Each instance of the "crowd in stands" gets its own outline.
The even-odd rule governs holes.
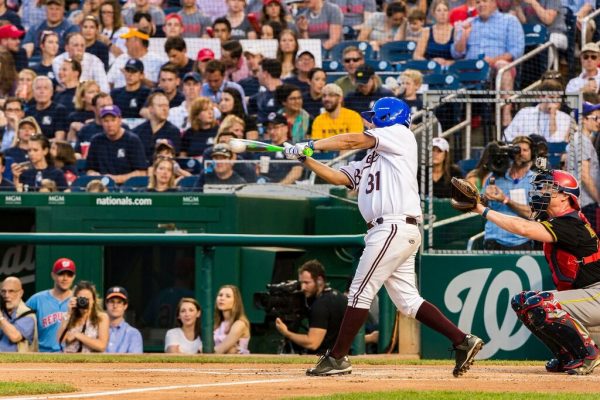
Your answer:
[[[303,168],[285,160],[281,153],[235,154],[227,143],[233,138],[257,139],[275,144],[325,138],[339,133],[360,132],[365,128],[358,112],[369,108],[376,99],[389,95],[404,99],[415,112],[423,108],[422,94],[431,82],[429,71],[448,75],[459,60],[482,61],[491,71],[479,88],[488,89],[497,71],[526,53],[525,28],[537,23],[548,32],[548,39],[561,51],[576,45],[568,29],[582,29],[581,21],[596,8],[589,0],[572,1],[438,0],[431,1],[329,0],[284,1],[280,0],[101,0],[49,0],[32,4],[0,0],[0,168],[3,172],[0,190],[31,191],[104,191],[116,188],[160,192],[203,189],[205,185],[273,182],[291,184],[308,176]],[[503,136],[508,142],[521,135],[539,134],[549,142],[567,142],[572,119],[559,101],[519,109],[509,103],[502,108]],[[599,92],[598,44],[591,42],[580,44],[581,74],[569,76],[559,73],[543,82],[541,89],[568,93]],[[437,141],[433,170],[434,196],[447,197],[449,177],[468,173],[452,165],[461,148]],[[520,89],[525,66],[550,60],[535,58],[516,68],[505,70],[499,89]],[[436,115],[446,130],[462,109],[440,106]],[[408,57],[397,59],[392,50],[399,43],[410,43]],[[431,61],[426,69],[404,66],[410,59]],[[217,47],[206,44],[208,39],[218,43]]]
[[[99,296],[93,283],[81,280],[75,284],[77,268],[72,259],[60,258],[53,265],[51,276],[54,283],[53,288],[36,293],[25,301],[22,282],[18,277],[9,276],[3,280],[0,289],[2,304],[0,312],[0,352],[124,353],[140,353],[144,351],[142,333],[124,320],[130,299],[127,290],[120,286],[109,287],[104,298]],[[249,354],[248,346],[250,339],[250,323],[245,313],[240,291],[235,285],[224,285],[219,290],[215,300],[214,319],[214,352],[222,354]],[[164,352],[169,353],[199,354],[203,352],[200,326],[201,306],[195,298],[183,297],[178,300],[174,321],[168,323],[175,327],[167,331],[164,340]]]

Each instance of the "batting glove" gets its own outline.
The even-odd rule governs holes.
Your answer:
[[[298,158],[302,156],[302,152],[297,146],[299,145],[291,145],[290,143],[284,142],[283,145],[285,149],[284,152],[285,159],[294,160],[300,159]]]

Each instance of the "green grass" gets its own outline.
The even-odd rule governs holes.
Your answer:
[[[217,363],[230,364],[311,364],[317,360],[317,356],[279,355],[252,355],[248,356],[234,355],[214,355],[210,354],[193,356],[185,356],[161,354],[127,355],[103,354],[30,354],[6,353],[0,355],[0,363],[200,363],[213,364]],[[453,363],[453,359],[439,360],[400,359],[392,355],[384,357],[365,357],[357,356],[352,358],[353,365],[445,365]],[[500,365],[525,366],[538,365],[543,366],[544,361],[488,360],[479,360],[477,364],[488,365]]]
[[[45,394],[76,392],[78,389],[72,385],[60,383],[26,382],[16,382],[0,381],[0,396],[28,395]]]
[[[585,394],[562,393],[552,394],[543,394],[532,392],[507,393],[499,392],[469,392],[447,391],[416,391],[393,391],[361,393],[346,393],[326,396],[304,397],[294,397],[293,400],[389,400],[461,400],[465,399],[472,400],[541,400],[588,400],[594,398],[589,393]]]

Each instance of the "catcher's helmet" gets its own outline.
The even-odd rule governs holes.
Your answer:
[[[412,116],[410,107],[404,101],[391,97],[385,97],[376,101],[373,105],[370,111],[361,112],[362,118],[378,127],[387,127],[397,124],[401,124],[407,127],[410,125]]]
[[[579,185],[575,177],[566,171],[560,170],[548,170],[536,174],[532,180],[532,190],[529,191],[529,203],[535,218],[541,213],[546,211],[551,199],[557,193],[563,193],[570,196],[572,207],[579,211],[580,207],[579,202],[580,189]]]

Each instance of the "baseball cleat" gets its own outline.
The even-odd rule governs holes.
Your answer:
[[[582,365],[576,368],[568,369],[567,372],[570,375],[587,375],[591,374],[596,367],[600,364],[600,356],[595,357],[597,358],[591,359],[586,358],[586,359],[582,360]]]
[[[477,353],[480,351],[484,344],[482,340],[476,336],[469,334],[468,333],[461,344],[454,346],[456,363],[453,372],[454,377],[458,377],[466,373],[472,364]]]
[[[306,375],[311,376],[326,376],[339,375],[350,374],[352,370],[351,364],[347,356],[337,359],[331,357],[328,350],[319,360],[314,368],[310,368],[306,370]]]

